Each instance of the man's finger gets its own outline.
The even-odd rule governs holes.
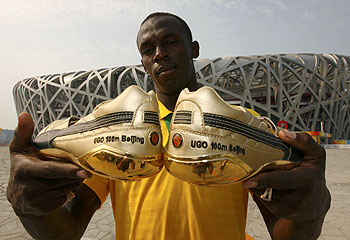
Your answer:
[[[54,188],[58,188],[62,187],[75,183],[81,183],[83,179],[75,179],[57,178],[55,179],[39,178],[34,179],[40,182],[40,183],[43,187]]]
[[[283,130],[279,132],[279,136],[283,141],[296,148],[300,150],[304,155],[305,156],[325,156],[325,151],[323,147],[322,147],[313,140],[311,136],[306,133],[298,133],[290,132],[286,130]]]
[[[81,179],[88,178],[92,176],[92,174],[76,165],[72,163],[59,162],[55,161],[43,161],[39,160],[34,163],[32,161],[24,166],[23,165],[18,169],[16,173],[16,177],[20,179],[25,179],[29,177],[41,178],[52,179],[66,178],[67,179]]]
[[[18,117],[18,124],[14,132],[14,136],[11,142],[10,147],[10,151],[13,152],[23,152],[32,147],[32,137],[34,129],[34,123],[32,117],[27,113],[22,112]]]
[[[263,189],[270,188],[283,190],[288,189],[294,189],[305,186],[305,182],[308,182],[310,177],[311,179],[314,175],[310,169],[304,168],[296,168],[286,171],[276,171],[266,172],[260,173],[243,183],[243,186],[247,188]]]
[[[50,190],[49,192],[52,193],[53,196],[59,196],[60,194],[65,195],[70,192],[73,191],[75,191],[81,184],[81,182],[72,182],[74,183],[64,185],[64,186],[59,187],[51,189]]]

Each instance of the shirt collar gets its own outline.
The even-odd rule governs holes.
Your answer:
[[[168,110],[160,100],[159,101],[157,94],[156,96],[159,108],[160,119],[162,119],[168,115],[170,113],[172,113],[172,111]]]

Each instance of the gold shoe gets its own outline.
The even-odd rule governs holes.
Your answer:
[[[55,121],[41,131],[35,139],[34,144],[40,151],[44,155],[53,158],[60,158],[73,160],[77,164],[95,174],[114,179],[133,180],[153,176],[161,170],[163,163],[163,151],[157,101],[153,91],[147,93],[137,86],[130,86],[114,100],[104,102],[97,106],[92,113],[80,119],[73,117],[63,120],[59,120]]]
[[[211,88],[203,87],[192,93],[187,89],[183,90],[178,98],[170,128],[169,141],[165,150],[165,167],[172,175],[191,183],[202,185],[219,185],[240,182],[262,171],[277,169],[288,169],[300,163],[301,159],[300,153],[279,139],[277,134],[279,130],[270,119],[263,117],[257,117],[253,115],[243,107],[229,105]]]

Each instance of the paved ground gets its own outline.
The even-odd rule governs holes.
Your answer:
[[[350,157],[350,149],[327,149],[327,183],[332,195],[332,206],[326,218],[322,234],[319,239],[326,240],[350,240]],[[0,147],[0,240],[11,239],[19,240],[26,239],[32,239],[24,230],[20,222],[12,210],[6,198],[5,192],[9,174],[9,154],[6,147]],[[103,239],[104,240],[114,240],[114,221],[110,201],[107,201],[101,209],[96,213],[88,227],[88,228],[82,239],[87,240]],[[249,206],[247,228],[247,232],[258,240],[270,239],[261,216],[254,203],[250,201]]]

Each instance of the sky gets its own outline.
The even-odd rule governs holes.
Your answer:
[[[18,123],[12,93],[13,86],[20,80],[41,75],[140,64],[140,58],[136,45],[136,35],[140,24],[147,15],[156,11],[169,12],[180,16],[187,22],[192,31],[194,39],[200,42],[200,58],[206,58],[291,53],[332,53],[350,56],[350,13],[350,0],[178,0],[22,0],[0,0],[0,69],[1,77],[0,98],[1,102],[0,129],[14,129]]]

